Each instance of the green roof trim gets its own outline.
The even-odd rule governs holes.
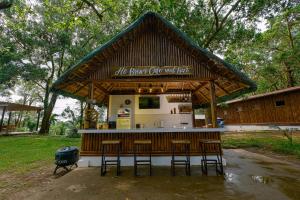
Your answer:
[[[181,31],[170,22],[160,15],[156,13],[152,12],[147,12],[141,16],[128,26],[122,31],[116,35],[110,40],[98,47],[82,58],[79,62],[68,69],[56,80],[50,91],[58,93],[60,91],[61,95],[63,91],[59,89],[55,89],[55,87],[65,81],[69,74],[76,70],[92,58],[120,39],[123,36],[127,33],[131,31],[142,23],[146,18],[155,16],[154,17],[158,18],[169,28],[181,37],[187,44],[196,49],[208,57],[221,63],[240,78],[243,83],[249,85],[249,88],[244,89],[238,92],[239,95],[248,92],[255,91],[257,88],[256,83],[250,79],[247,75],[243,73],[234,66],[223,60],[217,56],[205,49],[200,47],[190,38],[183,32]],[[218,99],[224,99],[228,100],[238,96],[234,93],[220,98]]]
[[[256,90],[256,86],[255,88],[245,88],[241,90],[231,93],[231,94],[220,97],[217,97],[217,103],[222,103],[240,96],[241,95],[246,94],[252,92],[254,92]],[[205,103],[203,104],[197,104],[192,107],[196,109],[201,108],[206,108],[210,106],[210,103]]]

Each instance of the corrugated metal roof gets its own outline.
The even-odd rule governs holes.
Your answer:
[[[6,107],[6,111],[39,111],[43,109],[40,107],[26,105],[14,103],[4,102],[0,102],[0,108]]]
[[[261,94],[250,96],[243,98],[236,99],[225,102],[226,104],[230,104],[243,101],[247,101],[250,100],[264,97],[269,96],[285,93],[299,90],[300,92],[300,86],[294,86],[296,87],[292,87],[279,90],[274,91]]]

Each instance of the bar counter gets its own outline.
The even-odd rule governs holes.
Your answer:
[[[223,128],[142,128],[140,129],[84,129],[77,131],[80,133],[99,133],[97,134],[106,133],[153,133],[172,132],[199,132],[197,133],[206,132],[223,132],[226,130]]]
[[[155,156],[166,156],[171,155],[172,151],[171,144],[171,140],[190,140],[191,142],[190,149],[191,155],[200,155],[200,150],[199,143],[201,139],[209,139],[220,140],[220,133],[225,130],[222,128],[148,128],[150,129],[145,128],[143,129],[105,129],[101,130],[91,129],[78,130],[82,135],[81,151],[80,154],[82,156],[99,156],[101,153],[101,140],[121,140],[121,156],[131,156],[133,153],[133,144],[134,140],[152,140],[152,154]],[[214,154],[214,146],[208,149],[211,150],[210,153]],[[110,155],[115,155],[113,148]]]

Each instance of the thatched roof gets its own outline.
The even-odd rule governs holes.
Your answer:
[[[95,89],[97,103],[107,101],[106,96],[110,94],[131,94],[136,92],[138,87],[147,87],[147,83],[151,82],[154,87],[160,87],[162,86],[168,88],[170,92],[189,90],[196,96],[197,104],[204,104],[209,102],[209,94],[206,84],[208,80],[215,80],[216,84],[218,101],[224,101],[238,96],[241,94],[256,90],[256,84],[235,67],[207,50],[196,45],[189,37],[160,15],[152,12],[147,12],[106,43],[100,46],[81,59],[78,63],[68,69],[53,85],[52,91],[68,96],[85,100],[88,95],[88,82],[95,82]],[[127,67],[124,63],[127,58],[119,58],[125,55],[129,55],[128,51],[132,51],[129,47],[136,47],[133,45],[141,44],[138,40],[142,40],[144,48],[152,49],[151,45],[156,45],[157,43],[150,43],[149,39],[139,39],[147,34],[151,37],[165,43],[170,46],[178,52],[190,59],[194,59],[192,63],[196,63],[194,67],[195,74],[190,76],[156,77],[146,77],[120,78],[112,77],[112,69],[113,63]],[[161,64],[151,53],[147,52],[153,60],[149,61],[150,64],[157,63],[157,65],[170,65],[171,61],[163,60]],[[143,60],[140,60],[141,63],[133,62],[132,59],[126,62],[131,64],[127,66],[147,66]],[[184,63],[184,59],[182,60],[176,56],[172,58],[178,63]],[[137,52],[134,58],[138,60],[141,55]],[[205,67],[198,63],[206,63]],[[120,59],[123,59],[121,64]]]

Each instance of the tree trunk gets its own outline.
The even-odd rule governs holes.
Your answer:
[[[50,124],[50,118],[52,114],[53,109],[55,105],[57,98],[57,94],[53,94],[51,98],[50,103],[47,105],[45,110],[44,111],[43,117],[40,130],[39,133],[40,134],[49,134]]]
[[[83,116],[84,108],[83,101],[80,101],[80,129],[83,129]]]
[[[293,76],[293,71],[289,65],[285,62],[284,61],[286,75],[287,77],[287,86],[290,87],[294,87],[295,85],[295,80]]]

